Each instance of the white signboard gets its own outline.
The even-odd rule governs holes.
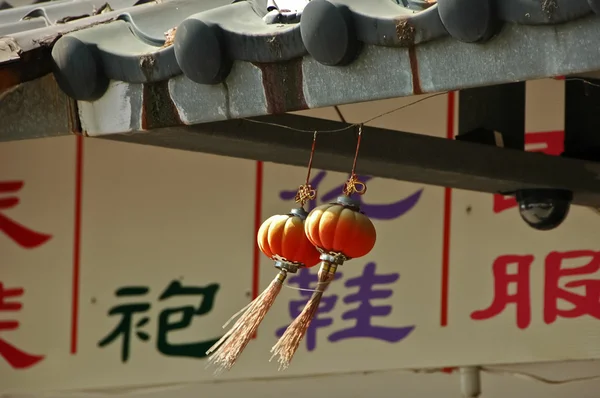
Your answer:
[[[64,378],[64,369],[60,367],[70,358],[71,344],[74,334],[73,327],[78,311],[72,297],[78,286],[73,266],[77,263],[74,257],[75,238],[74,231],[76,163],[76,141],[72,138],[54,138],[19,142],[3,143],[0,147],[0,243],[0,378],[0,390],[29,389],[33,380],[39,380],[40,388],[44,388],[55,378]]]
[[[0,312],[0,393],[147,385],[208,380],[215,376],[206,366],[205,352],[224,332],[221,325],[267,285],[276,273],[271,261],[257,251],[255,233],[263,220],[294,208],[293,195],[305,178],[306,169],[114,142],[68,137],[0,144],[0,250],[2,261]],[[271,377],[352,371],[600,358],[598,296],[600,257],[593,233],[600,225],[600,217],[587,208],[574,208],[565,224],[555,231],[542,233],[530,229],[520,220],[513,200],[496,196],[362,176],[369,188],[361,207],[375,223],[379,238],[371,254],[345,263],[324,297],[321,307],[287,372],[277,372],[277,362],[269,363],[270,351],[282,331],[300,311],[315,284],[316,268],[290,276],[276,303],[235,368],[223,378]],[[544,81],[528,83],[527,120],[527,149],[561,153],[563,116],[560,105],[549,115],[538,103],[562,101],[563,82]],[[456,132],[457,94],[439,96],[374,121],[373,125],[449,138]],[[311,183],[319,192],[311,207],[336,199],[348,174],[313,169]],[[359,122],[415,99],[394,100],[340,107],[348,122]],[[332,109],[320,109],[311,114],[337,120]]]

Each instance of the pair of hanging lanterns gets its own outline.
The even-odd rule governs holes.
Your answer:
[[[315,199],[316,193],[309,181],[317,133],[313,137],[313,142],[305,185],[300,185],[295,200],[300,206],[291,210],[288,214],[271,216],[261,226],[257,234],[257,240],[260,250],[275,262],[275,266],[279,271],[277,275],[264,291],[230,320],[239,317],[227,333],[206,353],[210,355],[209,362],[217,367],[217,372],[231,369],[255,333],[280,292],[288,273],[295,273],[302,268],[310,268],[320,263],[317,286],[301,313],[289,326],[271,350],[273,357],[277,357],[281,368],[286,369],[291,361],[318,310],[323,293],[334,279],[338,267],[348,260],[365,256],[373,249],[376,239],[376,230],[370,219],[360,211],[360,202],[350,196],[355,193],[362,196],[366,191],[366,185],[358,179],[355,173],[356,162],[362,134],[362,126],[359,126],[357,146],[350,178],[345,183],[343,193],[335,202],[319,206],[307,213],[304,206],[307,201]]]

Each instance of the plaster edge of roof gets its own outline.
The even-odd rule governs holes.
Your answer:
[[[567,75],[600,69],[600,59],[597,55],[597,39],[600,35],[600,25],[595,17],[582,19],[579,23],[534,28],[522,25],[509,25],[487,46],[476,46],[448,38],[413,48],[398,48],[366,45],[355,61],[343,68],[328,67],[311,57],[298,58],[285,62],[266,64],[254,64],[246,62],[234,62],[229,76],[223,83],[211,85],[194,84],[184,75],[159,82],[134,84],[115,81],[110,82],[106,94],[95,102],[78,101],[82,129],[90,136],[101,136],[130,132],[146,131],[170,126],[189,125],[351,103],[428,93],[442,92],[477,86],[507,83],[561,75]]]
[[[285,24],[267,24],[252,8],[248,2],[237,2],[190,16],[178,25],[173,43],[162,38],[148,38],[135,27],[132,19],[123,12],[112,24],[75,32],[59,39],[54,46],[52,53],[56,67],[55,76],[61,88],[71,97],[78,100],[94,101],[103,96],[111,79],[131,83],[153,83],[174,77],[182,73],[193,82],[204,85],[213,85],[225,82],[235,61],[244,61],[254,63],[283,63],[308,54],[319,63],[328,66],[345,66],[355,62],[365,44],[386,47],[413,48],[449,36],[459,42],[485,45],[492,42],[505,23],[528,25],[555,25],[573,21],[600,11],[600,0],[551,0],[540,2],[521,0],[438,0],[437,4],[415,14],[407,14],[406,9],[387,0],[311,0],[304,9],[299,23]],[[120,30],[123,39],[138,44],[138,51],[123,56],[114,43],[108,43],[100,48],[95,41],[99,29]],[[236,18],[244,18],[244,25],[236,24]],[[395,15],[389,12],[391,6],[398,11]]]
[[[0,120],[2,120],[2,127],[0,131],[0,141],[11,141],[25,139],[51,137],[77,133],[79,120],[76,111],[73,100],[61,91],[50,73],[40,78],[24,83],[18,84],[0,94]]]
[[[19,54],[21,50],[19,46],[15,40],[9,37],[0,40],[0,63],[4,63],[18,60],[20,58]]]

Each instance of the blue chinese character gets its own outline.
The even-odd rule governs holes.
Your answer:
[[[358,291],[345,297],[343,301],[347,304],[359,303],[357,307],[342,314],[342,319],[347,320],[355,319],[355,325],[351,327],[332,333],[328,339],[332,342],[336,342],[344,339],[355,338],[373,338],[389,342],[397,342],[403,340],[414,330],[415,326],[397,327],[391,327],[375,326],[371,324],[371,317],[384,317],[389,315],[392,311],[392,307],[388,305],[380,305],[378,306],[371,304],[371,300],[391,298],[393,291],[389,289],[375,289],[375,285],[385,285],[395,283],[399,278],[399,274],[395,273],[376,275],[376,263],[370,262],[364,268],[362,275],[358,277],[349,279],[345,282],[345,286],[350,288],[357,287]]]
[[[400,217],[413,208],[417,203],[422,195],[423,189],[421,189],[407,197],[395,202],[387,204],[372,204],[364,203],[362,196],[355,194],[351,196],[360,202],[362,211],[369,217],[373,219],[384,220],[392,220]],[[342,195],[344,184],[343,183],[320,196],[319,200],[321,204],[328,203],[334,201],[338,196]],[[314,189],[318,189],[320,184],[327,175],[327,171],[320,171],[311,179],[310,183]],[[294,200],[296,194],[296,190],[283,190],[279,195],[282,200]],[[358,176],[359,180],[365,183],[374,178],[369,176]],[[308,211],[313,210],[317,205],[314,200],[308,202]]]
[[[306,299],[292,300],[289,304],[289,314],[293,320],[299,315],[313,293],[309,289],[316,289],[316,285],[318,280],[318,275],[310,272],[310,269],[304,268],[299,271],[298,274],[289,279],[289,284],[296,284],[299,289],[308,289],[306,290],[300,290],[300,295]],[[319,315],[328,313],[333,310],[338,300],[338,295],[325,295],[324,293],[320,303],[319,308],[306,333],[306,342],[308,351],[312,351],[316,348],[317,334],[317,330],[331,325],[334,320],[330,317],[319,317]],[[277,329],[276,336],[281,337],[288,326]],[[337,272],[334,280],[341,278],[342,274]]]

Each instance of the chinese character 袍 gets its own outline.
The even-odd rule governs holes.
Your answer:
[[[327,337],[330,342],[336,342],[347,339],[358,338],[370,338],[388,342],[398,342],[404,339],[414,330],[415,326],[391,327],[374,325],[371,318],[388,316],[392,310],[391,305],[375,305],[372,301],[392,298],[393,293],[391,289],[376,288],[379,286],[393,284],[399,279],[399,274],[395,273],[385,274],[376,274],[376,263],[370,262],[365,266],[361,275],[347,280],[344,285],[348,288],[358,288],[355,292],[351,293],[344,297],[343,303],[353,307],[344,312],[340,317],[344,320],[353,320],[355,325],[332,331]],[[317,334],[317,329],[331,327],[334,322],[334,318],[320,316],[332,311],[338,303],[338,295],[329,294],[324,297],[318,312],[310,325],[306,338],[308,351],[312,351],[316,348]],[[315,287],[310,284],[317,282],[317,275],[312,273],[309,269],[304,269],[289,282],[299,285],[299,289],[310,289]],[[296,318],[308,300],[290,301],[289,306],[290,316]],[[311,291],[301,290],[300,294],[305,297],[310,297]],[[275,333],[280,337],[283,333],[285,328],[281,328]],[[336,278],[341,278],[344,276],[337,273]]]
[[[157,350],[163,355],[184,357],[201,358],[206,357],[206,351],[220,339],[219,338],[188,343],[173,343],[169,341],[169,333],[187,328],[192,324],[193,318],[207,314],[213,309],[215,297],[219,288],[219,284],[210,284],[202,287],[194,286],[184,286],[178,281],[174,279],[158,298],[158,302],[165,302],[174,297],[199,297],[200,301],[195,305],[185,305],[164,308],[159,314],[158,319],[156,345]],[[150,288],[143,286],[122,287],[116,291],[116,297],[128,297],[137,298],[137,301],[128,302],[109,309],[108,316],[119,315],[121,319],[115,328],[98,343],[98,347],[105,347],[121,336],[121,360],[124,364],[130,358],[131,338],[133,334],[143,341],[149,341],[152,336],[144,329],[151,320],[147,314],[151,307],[151,303],[147,299],[143,302],[142,297],[147,297]]]
[[[121,319],[117,326],[113,329],[114,330],[98,343],[98,347],[104,347],[115,341],[118,337],[122,337],[121,350],[121,359],[124,363],[128,361],[130,354],[131,336],[134,331],[133,319],[136,314],[142,314],[148,311],[151,307],[150,303],[146,302],[128,302],[128,303],[116,306],[110,309],[108,313],[109,316],[120,315]],[[135,297],[144,296],[149,292],[149,288],[140,286],[136,287],[127,287],[119,288],[115,294],[118,297]],[[149,322],[150,318],[147,316],[140,316],[135,323],[135,333],[138,338],[147,342],[150,338],[149,334],[141,329]]]
[[[22,350],[0,337],[0,356],[14,369],[25,369],[31,367],[44,359],[44,356],[30,354]],[[24,288],[5,288],[3,283],[0,281],[0,314],[7,312],[19,312],[22,308],[22,304],[14,299],[21,297],[24,293]],[[0,332],[17,330],[19,327],[19,322],[15,320],[6,320],[0,319]]]
[[[369,218],[380,220],[392,220],[400,217],[413,208],[418,202],[422,194],[423,190],[422,188],[409,196],[392,203],[384,204],[373,204],[365,203],[361,195],[352,195],[356,199],[361,203],[361,209]],[[323,194],[318,199],[321,205],[333,201],[342,194],[344,183]],[[327,171],[320,171],[311,179],[310,183],[316,190],[327,175]],[[296,190],[286,190],[279,192],[280,199],[287,201],[294,200],[296,194]],[[310,211],[318,205],[315,200],[309,201],[307,210]],[[359,180],[366,183],[374,177],[367,176],[359,176]]]
[[[20,246],[28,249],[37,247],[48,241],[53,235],[41,233],[33,230],[15,221],[2,213],[2,210],[7,210],[16,207],[20,201],[18,197],[14,196],[0,197],[0,230]],[[24,184],[22,181],[0,181],[0,195],[5,194],[14,194],[21,190]]]

